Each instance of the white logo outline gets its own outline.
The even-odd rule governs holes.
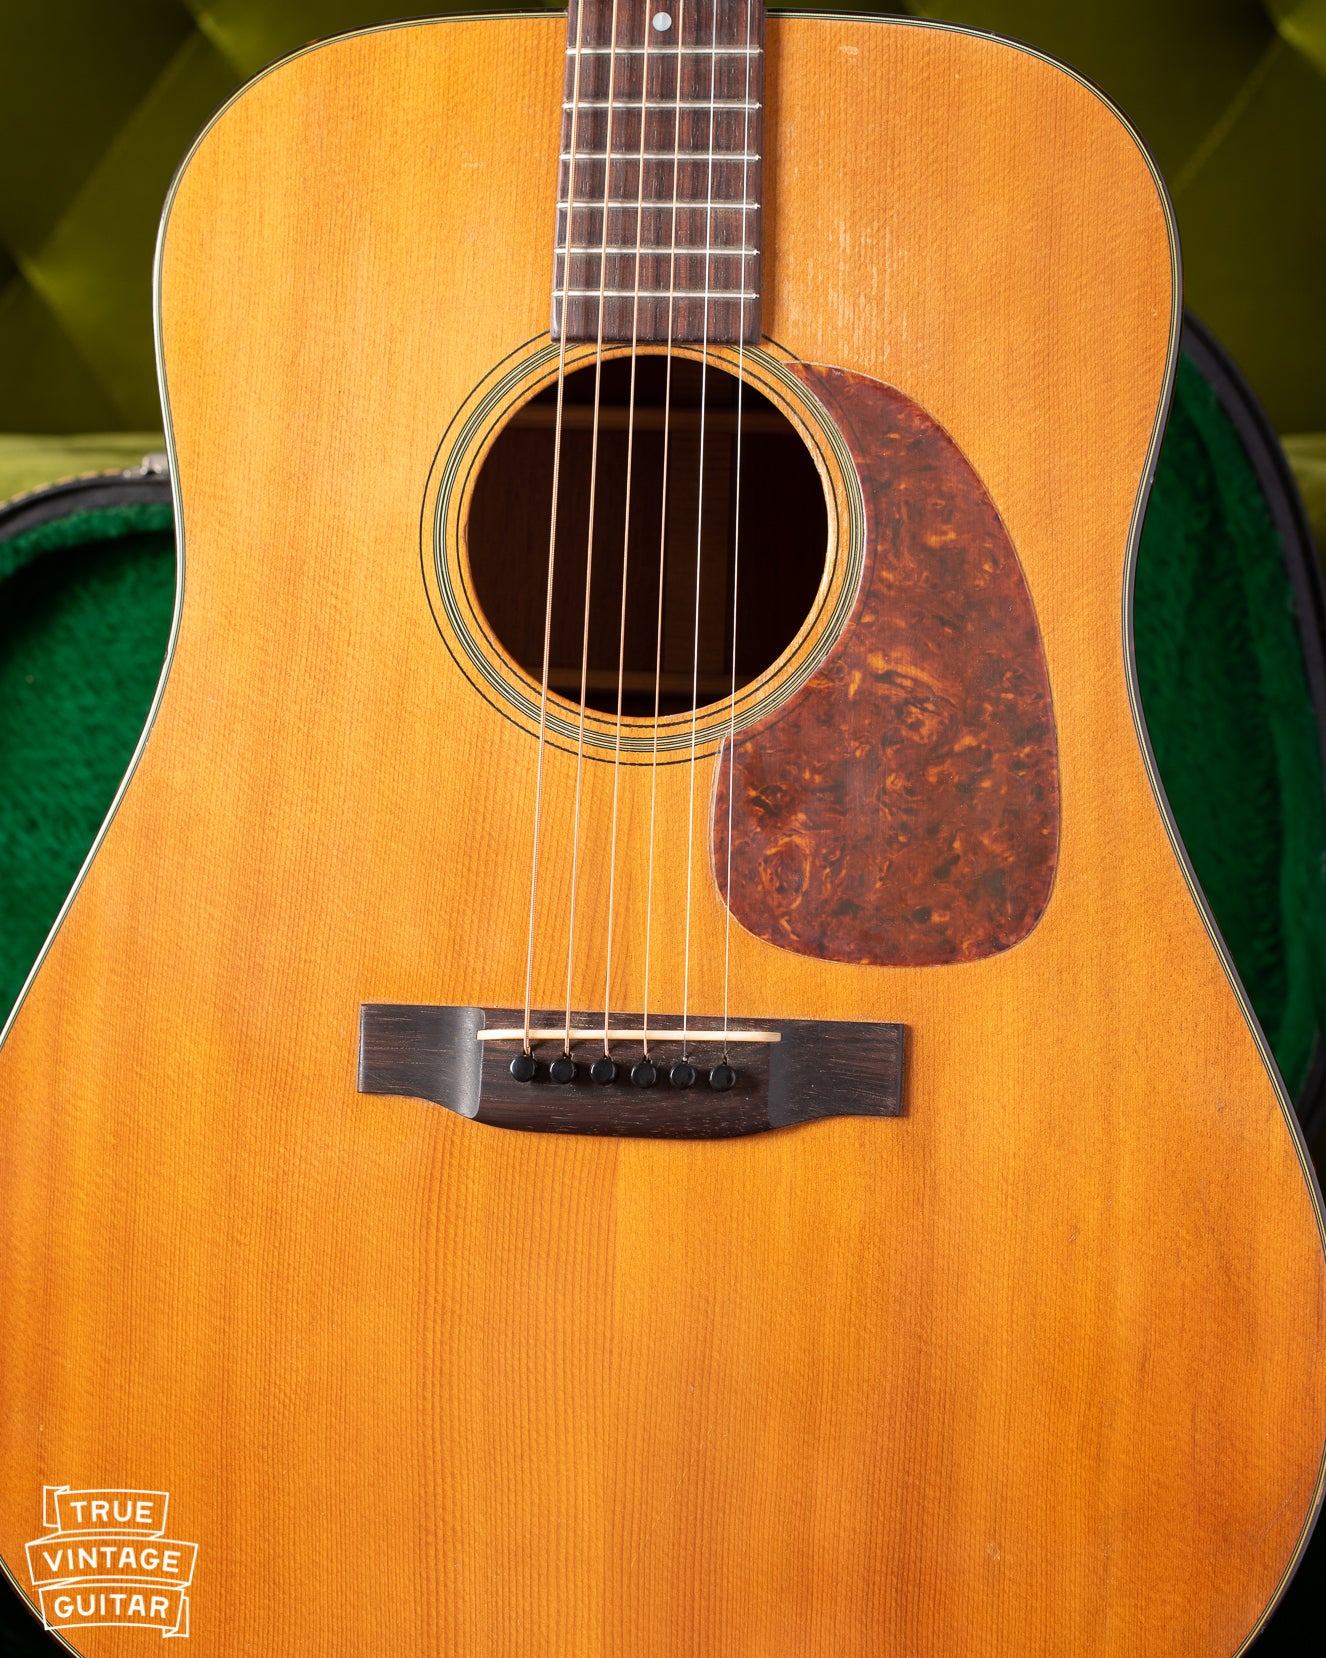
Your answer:
[[[43,1535],[25,1545],[30,1580],[37,1596],[44,1627],[49,1630],[94,1627],[158,1628],[163,1639],[189,1637],[190,1594],[199,1545],[165,1535],[171,1493],[143,1488],[43,1486]]]

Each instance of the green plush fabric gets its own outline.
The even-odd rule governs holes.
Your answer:
[[[1304,1080],[1317,1031],[1326,1027],[1326,812],[1317,729],[1307,692],[1291,592],[1276,534],[1249,462],[1214,393],[1188,359],[1184,357],[1145,524],[1137,571],[1134,617],[1140,691],[1155,755],[1185,845],[1291,1092]]]
[[[7,1013],[85,857],[137,743],[160,674],[173,606],[175,578],[174,543],[168,506],[145,505],[57,520],[0,545],[0,1005]]]
[[[165,503],[131,503],[116,507],[75,512],[42,524],[0,543],[0,582],[43,553],[83,547],[96,542],[114,540],[144,532],[173,530],[173,514],[171,506]]]

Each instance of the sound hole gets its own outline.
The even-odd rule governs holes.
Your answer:
[[[662,661],[657,704],[663,716],[727,698],[733,685],[733,591],[737,688],[763,673],[789,646],[810,612],[824,571],[828,521],[823,486],[811,455],[788,419],[748,382],[743,389],[738,493],[735,377],[710,365],[707,374],[701,511],[700,365],[688,359],[673,359],[664,516],[663,425],[666,359],[650,354],[638,359],[630,503],[623,713],[653,718],[662,557]],[[467,528],[469,564],[477,600],[500,644],[538,682],[542,672],[556,405],[556,385],[545,388],[517,412],[496,439],[475,482]],[[595,497],[586,703],[603,712],[616,713],[625,517],[630,359],[616,358],[603,364]],[[552,691],[579,703],[587,552],[589,547],[594,371],[592,367],[568,374],[565,386],[549,678]],[[696,649],[697,548],[699,555],[698,663]]]

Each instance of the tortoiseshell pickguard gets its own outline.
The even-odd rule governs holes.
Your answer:
[[[1015,550],[988,494],[960,449],[934,419],[898,390],[843,369],[789,365],[818,397],[842,434],[858,469],[865,505],[865,562],[854,612],[823,665],[792,700],[739,737],[720,762],[712,842],[719,891],[726,889],[729,776],[732,782],[730,910],[742,925],[762,940],[821,959],[872,965],[930,965],[977,959],[1006,949],[1028,936],[1048,902],[1056,866],[1059,819],[1057,748],[1048,677],[1038,625]]]

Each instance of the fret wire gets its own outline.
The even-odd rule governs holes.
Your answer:
[[[571,299],[599,298],[616,299],[634,297],[635,289],[562,289],[564,296]],[[709,297],[710,301],[731,302],[756,300],[760,297],[759,292],[710,290]],[[667,299],[673,296],[671,291],[666,289],[647,290],[642,288],[639,292],[641,299]],[[676,297],[679,303],[704,300],[702,292],[678,291]]]
[[[736,100],[689,98],[682,99],[682,111],[699,110],[722,110],[744,111],[758,110],[763,106],[759,103]],[[642,106],[641,101],[613,101],[611,106],[614,111],[627,111],[641,109],[661,109],[673,112],[676,108],[676,99],[647,99]],[[583,110],[609,109],[608,100],[581,100],[579,108]],[[565,101],[561,107],[568,112],[573,106]]]
[[[710,56],[761,56],[763,48],[753,47],[671,46],[655,47],[651,45],[649,49],[650,59],[667,56],[676,56],[679,50],[687,56],[701,57]],[[642,55],[646,49],[642,46],[588,46],[577,49],[568,47],[566,56],[573,59],[577,56],[604,55]]]
[[[667,211],[671,209],[704,211],[709,205],[704,198],[692,199],[645,201],[644,211],[652,209]],[[574,208],[601,209],[605,204],[603,198],[575,198],[569,202],[565,199],[560,200],[557,205],[559,212],[569,206]],[[711,204],[714,211],[757,211],[761,204],[757,202],[736,202],[716,201]],[[635,198],[611,198],[605,203],[608,208],[637,210],[639,205]]]
[[[608,160],[621,164],[632,164],[642,159],[640,152],[615,149],[611,151],[595,152],[580,150],[574,153],[566,151],[560,153],[559,160],[566,162],[574,159],[577,163]],[[690,151],[679,158],[681,165],[689,163],[705,163],[712,160],[721,164],[729,162],[746,164],[762,159],[759,154],[719,150],[706,152]],[[677,159],[672,152],[644,152],[643,160],[647,162],[672,162]]]
[[[645,245],[639,251],[646,257],[668,255],[675,251],[677,256],[739,257],[756,257],[760,250],[746,248],[734,249],[693,246],[672,248],[670,244],[658,246]],[[561,258],[568,252],[578,255],[599,257],[601,248],[596,244],[573,244],[568,248],[561,244],[555,249],[556,257]],[[634,258],[637,250],[633,247],[614,247],[608,249],[607,257]]]

